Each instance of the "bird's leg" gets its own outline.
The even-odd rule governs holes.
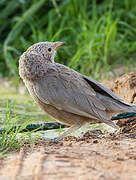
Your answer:
[[[73,125],[67,130],[58,137],[53,139],[56,139],[54,140],[60,141],[61,140],[69,134],[73,132],[74,131],[75,131],[80,128],[81,128],[82,125],[78,124],[74,124],[76,125]]]
[[[58,143],[58,142],[68,135],[68,134],[72,133],[72,132],[77,130],[78,129],[82,127],[80,126],[82,126],[86,123],[84,122],[80,122],[82,123],[78,123],[73,125],[67,130],[58,137],[51,139],[49,139],[49,141]]]

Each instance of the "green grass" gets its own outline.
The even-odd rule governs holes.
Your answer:
[[[40,136],[36,133],[35,135],[33,134],[34,130],[31,132],[20,133],[22,129],[24,129],[28,124],[35,123],[43,122],[47,121],[51,121],[52,119],[39,109],[34,103],[29,96],[25,95],[21,95],[19,94],[14,90],[2,88],[0,88],[0,95],[1,93],[0,101],[0,131],[1,131],[1,129],[6,129],[2,133],[0,132],[0,153],[0,158],[4,157],[9,151],[14,150],[19,147],[26,143],[34,141],[35,137]],[[14,125],[18,127],[15,132],[11,130]]]
[[[68,42],[68,46],[65,47],[58,52],[56,59],[57,62],[65,64],[87,75],[90,75],[96,79],[100,77],[102,73],[107,72],[116,64],[126,65],[131,59],[135,60],[136,56],[136,15],[136,0],[124,0],[120,1],[116,0],[103,0],[99,1],[93,0],[67,0],[63,1],[49,0],[18,1],[14,0],[6,1],[0,1],[0,33],[1,37],[0,44],[1,49],[0,52],[0,70],[1,76],[18,76],[18,60],[20,55],[32,44],[41,41],[64,41]]]
[[[20,126],[22,127],[17,128],[15,132],[13,131],[14,130],[10,131],[12,127],[18,124],[18,120],[19,118],[15,113],[15,102],[13,101],[7,101],[6,107],[6,111],[4,117],[2,118],[3,120],[3,128],[5,128],[5,132],[4,130],[1,134],[0,132],[0,158],[4,157],[6,152],[11,149],[20,147],[25,141],[25,140],[21,138],[18,141],[17,138],[17,134],[29,123],[27,122],[24,123]]]

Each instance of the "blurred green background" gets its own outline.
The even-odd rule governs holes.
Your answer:
[[[96,79],[100,77],[101,74],[109,71],[116,67],[116,65],[129,67],[130,66],[135,67],[136,62],[136,0],[0,0],[0,77],[6,76],[10,77],[18,76],[18,63],[19,57],[31,44],[43,41],[66,41],[68,45],[60,49],[57,54],[56,61],[66,65],[87,75],[91,76]]]

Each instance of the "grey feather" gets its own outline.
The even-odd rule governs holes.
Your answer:
[[[71,129],[70,129],[59,137],[59,140],[64,137],[69,133],[87,123],[95,121],[98,122],[103,122],[117,129],[119,128],[111,120],[109,116],[110,112],[117,112],[129,110],[136,110],[136,106],[126,103],[118,97],[111,91],[98,82],[83,75],[63,65],[54,62],[54,58],[56,53],[56,49],[67,43],[61,42],[41,42],[33,45],[27,49],[20,58],[19,63],[19,73],[29,91],[29,92],[32,97],[40,106],[45,112],[49,114],[56,119],[64,123],[72,125]]]
[[[111,112],[121,112],[132,111],[136,111],[136,105],[132,104],[130,104],[126,102],[117,96],[109,89],[100,83],[92,79],[87,77],[87,76],[82,75],[83,77],[90,85],[94,90],[96,92],[96,96],[103,102],[107,110]]]
[[[74,73],[74,78],[72,75],[72,70],[71,73],[72,78],[68,78],[67,70],[69,71],[69,69],[65,69],[62,74],[63,74],[63,78],[62,79],[61,75],[57,69],[56,74],[51,73],[44,77],[40,80],[34,82],[34,90],[38,98],[44,103],[48,102],[51,104],[50,105],[54,106],[58,109],[65,110],[63,111],[69,112],[82,116],[101,121],[106,123],[116,128],[114,123],[111,121],[109,116],[107,112],[106,113],[106,108],[103,103],[96,95],[96,94],[89,84],[87,84],[85,80],[81,77],[79,73],[78,72],[75,77],[75,71]],[[70,79],[69,83],[67,83],[67,79]]]

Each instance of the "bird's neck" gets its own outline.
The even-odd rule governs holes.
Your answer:
[[[33,81],[41,78],[46,75],[47,71],[47,70],[49,67],[51,63],[47,63],[43,61],[39,61],[37,58],[35,61],[26,61],[25,59],[21,59],[19,62],[19,73],[21,78],[25,80]]]

